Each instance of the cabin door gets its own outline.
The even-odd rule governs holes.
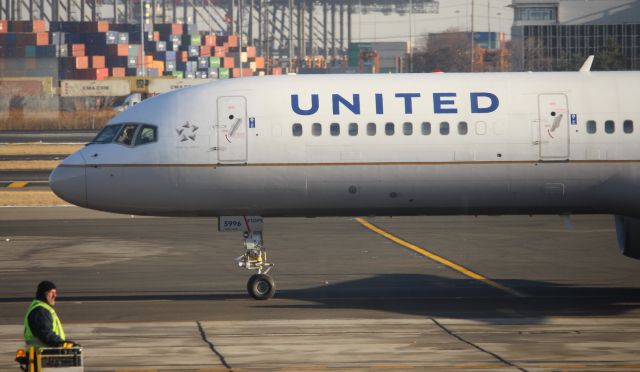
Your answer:
[[[540,139],[539,143],[540,147],[540,159],[544,161],[561,161],[569,159],[569,125],[568,100],[566,95],[562,94],[541,94],[539,97],[539,117]]]
[[[219,97],[217,101],[217,115],[218,121],[217,126],[218,160],[219,164],[241,164],[247,162],[247,152],[248,148],[247,139],[246,100],[244,97],[234,96],[232,97]]]

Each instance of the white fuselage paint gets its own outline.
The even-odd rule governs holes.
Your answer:
[[[67,168],[83,169],[86,180],[86,203],[78,202],[67,194],[59,193],[63,198],[90,208],[131,214],[216,216],[223,215],[302,216],[363,215],[590,213],[609,213],[640,217],[640,103],[640,72],[585,73],[518,73],[290,76],[246,78],[214,82],[164,94],[148,100],[115,117],[110,123],[144,123],[158,126],[158,142],[132,147],[115,144],[91,144],[66,160],[57,171]],[[322,136],[312,136],[312,123],[321,123]],[[607,119],[615,122],[615,133],[604,133]],[[341,135],[331,136],[330,124],[339,123]],[[633,133],[624,133],[623,122],[633,120]],[[587,133],[587,120],[596,121],[596,133]],[[394,123],[395,134],[385,135],[385,123]],[[449,122],[449,135],[440,134],[440,123]],[[376,123],[376,135],[367,135],[367,123]],[[302,136],[293,136],[293,123],[301,124]],[[349,123],[358,123],[358,135],[349,134]],[[431,134],[422,134],[422,122],[430,122]],[[466,122],[467,134],[459,134],[459,122]],[[412,123],[412,134],[404,134],[404,123]]]

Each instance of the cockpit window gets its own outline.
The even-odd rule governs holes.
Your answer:
[[[138,125],[134,124],[125,124],[122,129],[119,133],[115,142],[118,143],[129,146],[131,144],[134,137],[135,132]]]
[[[157,126],[145,124],[123,123],[119,124],[108,125],[102,129],[91,143],[98,144],[112,143],[113,142],[127,146],[136,146],[159,141],[158,140]]]
[[[140,129],[136,138],[135,145],[140,145],[155,142],[157,141],[157,129],[155,126],[147,125],[142,125],[141,129]]]
[[[90,143],[108,143],[112,142],[116,135],[122,127],[122,124],[116,124],[114,125],[109,125],[103,128],[98,134]]]

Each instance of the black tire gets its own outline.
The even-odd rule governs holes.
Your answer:
[[[254,299],[259,300],[267,300],[273,297],[275,293],[276,289],[275,283],[271,277],[265,274],[253,274],[249,279],[247,285],[247,289],[249,293]]]

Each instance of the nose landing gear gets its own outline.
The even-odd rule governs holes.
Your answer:
[[[249,294],[256,300],[266,300],[271,298],[275,293],[276,288],[274,280],[267,274],[273,268],[273,264],[267,262],[267,256],[266,251],[263,246],[262,233],[245,231],[243,235],[244,241],[245,253],[235,259],[239,266],[251,270],[256,270],[256,274],[252,275],[247,282],[247,289]]]
[[[267,255],[263,244],[262,229],[263,219],[259,216],[220,216],[218,229],[222,232],[236,231],[235,232],[243,231],[245,253],[235,259],[239,267],[256,271],[256,273],[250,277],[247,283],[247,291],[255,300],[267,300],[273,297],[277,288],[274,281],[267,273],[275,266],[271,263],[267,262]]]

